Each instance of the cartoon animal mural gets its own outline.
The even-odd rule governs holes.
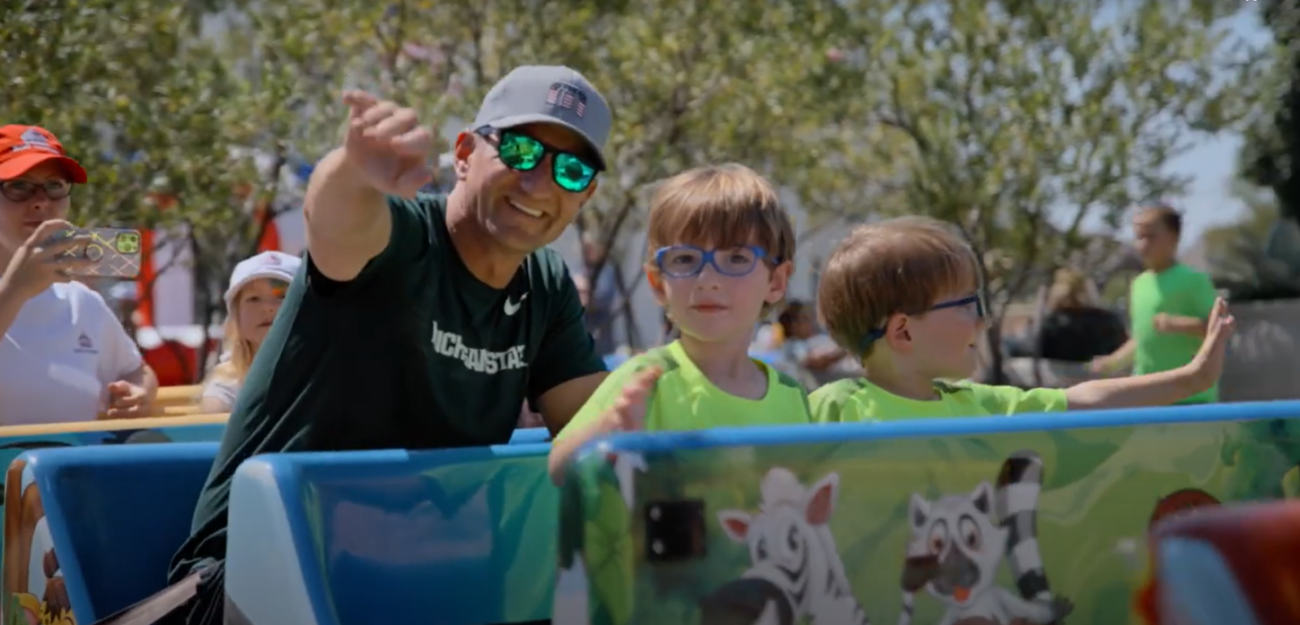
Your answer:
[[[39,488],[33,483],[23,461],[17,460],[10,466],[6,479],[7,483],[21,483],[14,501],[5,501],[5,540],[11,549],[5,560],[6,601],[5,625],[73,625],[70,606],[45,516]]]
[[[1038,546],[1036,517],[1043,476],[1043,462],[1034,451],[1022,451],[1012,454],[1003,464],[996,491],[986,480],[968,494],[944,496],[932,501],[913,493],[908,514],[911,530],[902,579],[903,605],[899,625],[910,625],[916,592],[923,588],[947,607],[940,625],[1044,625],[1056,622],[1071,613],[1074,607],[1068,599],[1052,597]],[[995,584],[1002,562],[1008,562],[1019,593],[1014,593]]]
[[[739,578],[725,585],[701,601],[701,623],[712,625],[792,625],[807,617],[816,625],[870,625],[865,611],[854,596],[828,524],[835,507],[839,482],[838,474],[830,473],[807,489],[788,468],[774,467],[767,472],[760,486],[761,499],[757,515],[741,510],[722,510],[717,516],[728,537],[748,547],[751,565]]]
[[[19,488],[6,488],[4,505],[4,625],[76,625],[62,574],[45,517],[40,491],[23,461],[15,459],[5,473],[5,484],[19,484]],[[87,441],[82,444],[127,444],[172,442],[165,433],[155,430],[121,430],[93,433],[99,440]],[[24,443],[24,449],[73,445],[67,442],[51,441],[47,443]]]

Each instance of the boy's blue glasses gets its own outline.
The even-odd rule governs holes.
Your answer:
[[[706,265],[712,265],[718,273],[732,277],[739,277],[747,275],[753,271],[760,261],[768,255],[763,248],[755,246],[747,246],[716,250],[706,250],[686,244],[659,248],[655,254],[655,263],[661,273],[672,278],[687,278],[699,275]]]
[[[916,314],[920,314],[950,308],[967,308],[976,319],[985,319],[985,313],[984,302],[978,293],[971,296],[938,304]],[[885,333],[885,327],[869,331],[862,340],[859,351],[864,353],[874,341],[883,337]]]

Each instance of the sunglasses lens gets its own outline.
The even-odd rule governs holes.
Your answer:
[[[513,169],[521,171],[528,171],[534,169],[541,161],[545,154],[545,147],[538,141],[525,135],[514,133],[506,132],[501,135],[499,146],[499,158],[504,164]]]
[[[571,192],[578,192],[585,191],[590,185],[595,176],[596,172],[594,168],[583,161],[575,155],[567,153],[556,154],[554,166],[556,183],[562,188]]]

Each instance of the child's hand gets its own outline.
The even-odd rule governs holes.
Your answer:
[[[1113,357],[1109,356],[1099,356],[1090,361],[1087,366],[1089,372],[1094,374],[1103,375],[1112,373],[1118,368]]]
[[[1222,373],[1227,343],[1234,329],[1234,320],[1228,309],[1226,301],[1222,298],[1217,298],[1208,321],[1205,338],[1201,347],[1191,364],[1198,374],[1198,379],[1205,389],[1218,382]]]
[[[663,371],[656,367],[639,372],[629,380],[620,397],[605,415],[606,426],[608,431],[643,431],[648,398],[654,387],[655,383]]]

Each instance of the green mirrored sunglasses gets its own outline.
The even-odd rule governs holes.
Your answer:
[[[577,193],[586,191],[595,179],[597,169],[580,155],[548,146],[537,139],[521,132],[510,130],[498,130],[491,127],[484,127],[477,130],[476,134],[483,136],[498,135],[498,152],[501,162],[515,171],[530,171],[536,168],[544,159],[547,154],[552,155],[551,176],[558,186],[567,191]]]

